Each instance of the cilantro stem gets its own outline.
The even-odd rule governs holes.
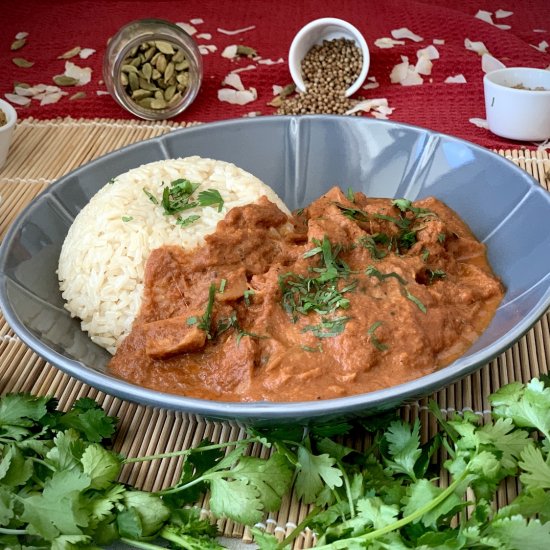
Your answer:
[[[447,499],[470,473],[467,467],[459,477],[454,480],[451,484],[429,503],[419,508],[414,512],[393,523],[360,536],[338,540],[326,545],[316,546],[316,550],[324,550],[345,549],[349,547],[351,541],[360,543],[366,541],[374,540],[391,532],[398,530],[420,518]]]
[[[120,541],[126,544],[135,548],[139,548],[145,550],[166,550],[165,547],[142,541],[139,541],[122,537],[121,536]]]
[[[279,543],[276,548],[278,550],[283,550],[287,546],[298,536],[299,536],[312,519],[321,511],[321,507],[315,506],[309,513],[292,531],[292,532]]]
[[[28,532],[24,529],[12,529],[8,528],[0,527],[0,534],[13,535],[28,535]]]
[[[123,464],[135,463],[140,462],[150,461],[158,459],[177,457],[184,456],[194,453],[220,449],[233,446],[245,444],[251,444],[259,442],[258,438],[254,437],[237,441],[233,441],[188,449],[183,450],[157,454],[140,457],[127,458],[123,460]]]

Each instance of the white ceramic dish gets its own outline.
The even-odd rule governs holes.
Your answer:
[[[550,138],[550,70],[522,67],[498,69],[484,75],[484,84],[486,115],[489,128],[494,134],[505,138],[524,141],[541,141]]]
[[[312,46],[320,44],[325,40],[331,40],[342,38],[353,40],[360,49],[363,56],[363,62],[362,69],[357,79],[346,91],[345,96],[349,97],[357,91],[366,78],[370,64],[370,55],[368,46],[363,36],[358,29],[346,21],[335,18],[322,18],[310,22],[297,33],[290,47],[288,64],[291,75],[298,91],[305,92],[305,87],[301,69],[301,62]]]
[[[4,100],[0,99],[0,108],[5,114],[8,122],[0,127],[0,169],[3,167],[7,160],[9,149],[13,138],[13,134],[17,120],[17,113],[14,107]]]

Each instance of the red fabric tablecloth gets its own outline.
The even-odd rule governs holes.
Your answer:
[[[460,0],[450,4],[446,0],[386,1],[315,0],[273,1],[235,0],[231,2],[201,1],[90,1],[82,0],[46,2],[38,0],[7,0],[2,3],[0,49],[2,57],[0,87],[0,96],[12,91],[14,81],[52,84],[52,77],[63,72],[65,62],[56,57],[75,46],[96,49],[96,53],[87,59],[73,58],[74,63],[93,70],[91,83],[77,90],[86,92],[86,98],[70,101],[66,95],[57,103],[40,107],[34,100],[29,107],[17,107],[20,117],[51,118],[69,116],[75,117],[129,119],[133,116],[124,110],[108,95],[97,95],[96,91],[105,89],[102,79],[102,62],[107,40],[124,24],[134,19],[156,17],[180,23],[200,17],[205,22],[195,25],[198,33],[211,33],[211,39],[196,38],[197,44],[216,45],[217,51],[204,56],[204,81],[198,97],[189,109],[173,120],[180,122],[205,122],[240,117],[252,111],[266,115],[275,113],[275,109],[266,104],[273,99],[272,84],[284,85],[291,82],[287,62],[289,46],[296,32],[310,20],[330,16],[347,19],[364,34],[371,52],[370,76],[375,76],[380,85],[377,89],[359,92],[367,98],[386,98],[394,110],[390,119],[417,125],[463,138],[487,147],[505,148],[526,145],[501,139],[469,122],[471,117],[485,118],[482,78],[481,59],[476,53],[466,50],[463,40],[483,41],[491,53],[508,66],[527,66],[545,68],[550,67],[550,47],[545,53],[533,48],[544,40],[550,43],[550,2],[546,0]],[[272,65],[257,65],[256,69],[241,73],[243,84],[257,88],[258,98],[255,102],[240,106],[219,102],[217,93],[223,79],[233,68],[250,64],[249,58],[233,61],[223,58],[220,54],[227,45],[239,43],[254,47],[262,57],[277,60],[282,57],[285,62]],[[390,69],[406,55],[415,63],[417,50],[431,44],[434,39],[444,39],[446,44],[436,46],[441,54],[423,85],[408,87],[390,83]],[[405,27],[424,38],[422,42],[406,40],[406,44],[389,49],[380,49],[374,45],[375,39],[391,36],[390,30]],[[474,17],[479,9],[494,12],[499,9],[514,12],[508,17],[494,22],[511,25],[511,30],[502,30]],[[20,51],[12,52],[10,46],[19,30],[28,32],[27,44]],[[224,35],[216,29],[237,29],[253,25],[255,29],[233,36]],[[462,73],[467,80],[467,84],[445,84],[445,77]],[[33,61],[33,68],[18,68],[10,60],[17,56]]]

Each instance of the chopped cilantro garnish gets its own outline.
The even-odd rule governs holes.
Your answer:
[[[404,294],[406,298],[413,302],[423,313],[426,313],[427,311],[426,307],[419,299],[409,292],[409,290],[405,288],[404,290]]]
[[[122,218],[121,218],[123,222],[128,222],[133,220],[134,218],[131,216],[122,216]]]
[[[427,262],[430,254],[430,251],[427,249],[423,249],[421,255],[421,259],[422,257],[423,262]]]
[[[372,259],[379,260],[383,258],[388,254],[387,250],[379,248],[376,244],[386,244],[391,241],[386,234],[382,233],[378,233],[371,235],[365,235],[360,238],[358,242],[362,246],[368,250],[370,254]]]
[[[355,195],[352,187],[348,187],[347,191],[346,192],[346,196],[350,202],[354,203],[355,201]]]
[[[433,269],[428,269],[427,272],[429,280],[429,284],[432,284],[434,280],[439,279],[445,278],[447,273],[443,270],[439,269],[431,270]]]
[[[304,332],[312,332],[317,338],[324,338],[337,336],[343,332],[346,324],[353,317],[340,317],[321,321],[318,325],[307,325],[301,330]]]
[[[371,265],[366,268],[365,273],[366,275],[375,277],[382,282],[386,279],[392,277],[398,280],[399,284],[406,285],[407,281],[397,273],[392,271],[393,272],[383,273],[381,272],[373,266]]]
[[[201,218],[200,217],[199,215],[191,215],[185,218],[178,217],[176,221],[176,224],[183,227],[186,227],[190,225],[194,222]]]
[[[352,220],[360,222],[368,222],[369,218],[367,213],[360,209],[348,207],[338,203],[333,203],[337,206],[344,216]]]
[[[227,280],[224,278],[225,279],[221,279],[218,291],[219,293],[223,293],[227,284]]]
[[[221,212],[224,204],[224,201],[219,191],[215,189],[208,189],[199,193],[198,198],[198,203],[202,206],[218,206],[218,212]]]
[[[369,340],[375,348],[380,351],[384,351],[388,349],[388,345],[381,343],[375,335],[375,331],[382,325],[382,321],[377,321],[369,328],[367,332],[369,336]]]
[[[444,243],[446,239],[446,234],[444,233],[439,233],[437,238],[440,243]]]
[[[144,186],[143,191],[149,199],[153,204],[158,205],[159,203],[158,199],[146,188]]]
[[[255,294],[254,290],[250,289],[246,289],[248,290],[245,290],[243,295],[246,306],[250,306],[250,297],[254,295]]]

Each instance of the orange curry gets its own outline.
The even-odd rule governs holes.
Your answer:
[[[290,218],[264,197],[254,204],[232,209],[203,246],[188,252],[177,246],[164,246],[152,252],[146,266],[144,297],[130,335],[124,340],[109,365],[111,371],[125,380],[161,391],[200,398],[228,401],[293,401],[327,399],[385,388],[425,375],[453,361],[469,347],[489,323],[503,295],[503,288],[487,263],[485,246],[478,242],[464,222],[451,209],[433,197],[416,201],[369,198],[361,193],[345,193],[335,188]]]

